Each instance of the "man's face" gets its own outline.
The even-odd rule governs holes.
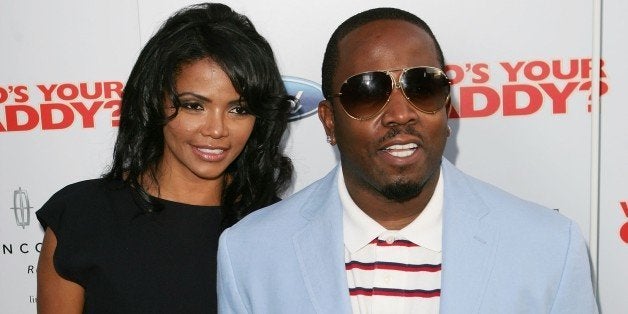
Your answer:
[[[346,184],[350,193],[355,200],[365,193],[373,197],[398,202],[404,202],[417,197],[425,186],[435,186],[438,176],[442,155],[448,134],[446,107],[432,114],[417,111],[404,97],[400,89],[394,89],[386,106],[378,115],[366,121],[362,121],[352,118],[342,109],[340,101],[336,96],[331,102],[323,101],[319,109],[319,115],[328,135],[332,137],[338,145]],[[338,93],[343,82],[349,77],[358,73],[377,70],[389,70],[420,66],[440,67],[434,43],[426,32],[409,22],[393,20],[382,20],[368,23],[351,32],[339,42],[339,54],[338,65],[332,80],[333,93]],[[397,71],[392,74],[397,82],[401,71]]]

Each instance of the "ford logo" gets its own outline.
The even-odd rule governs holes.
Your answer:
[[[290,122],[302,119],[311,115],[317,112],[318,104],[324,98],[322,92],[320,84],[304,79],[295,77],[283,76],[283,81],[286,89],[289,94],[295,97],[295,99],[292,103],[289,118]]]

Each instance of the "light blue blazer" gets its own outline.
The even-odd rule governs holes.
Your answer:
[[[444,181],[443,250],[441,300],[440,313],[566,313],[597,313],[597,305],[593,294],[588,253],[582,236],[576,224],[555,211],[520,199],[492,186],[464,174],[443,158],[442,168]],[[254,212],[221,235],[218,253],[218,291],[219,313],[266,313],[271,314],[350,313],[351,309],[344,263],[344,255],[342,210],[337,187],[338,167],[323,178],[275,205]]]

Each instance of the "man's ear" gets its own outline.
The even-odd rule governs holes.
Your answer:
[[[323,100],[319,103],[318,110],[318,114],[319,118],[323,125],[325,132],[327,136],[327,140],[331,145],[335,145],[336,141],[335,140],[334,113],[333,106],[328,100]]]

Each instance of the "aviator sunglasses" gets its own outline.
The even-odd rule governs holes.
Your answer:
[[[371,71],[357,74],[350,77],[343,82],[339,93],[333,94],[327,98],[338,97],[346,113],[351,117],[358,120],[368,120],[378,115],[389,102],[392,91],[396,88],[400,88],[405,98],[418,110],[425,113],[433,114],[442,109],[449,99],[450,89],[450,81],[444,72],[438,68],[426,66],[415,67],[382,71]],[[392,73],[402,71],[397,82]]]

